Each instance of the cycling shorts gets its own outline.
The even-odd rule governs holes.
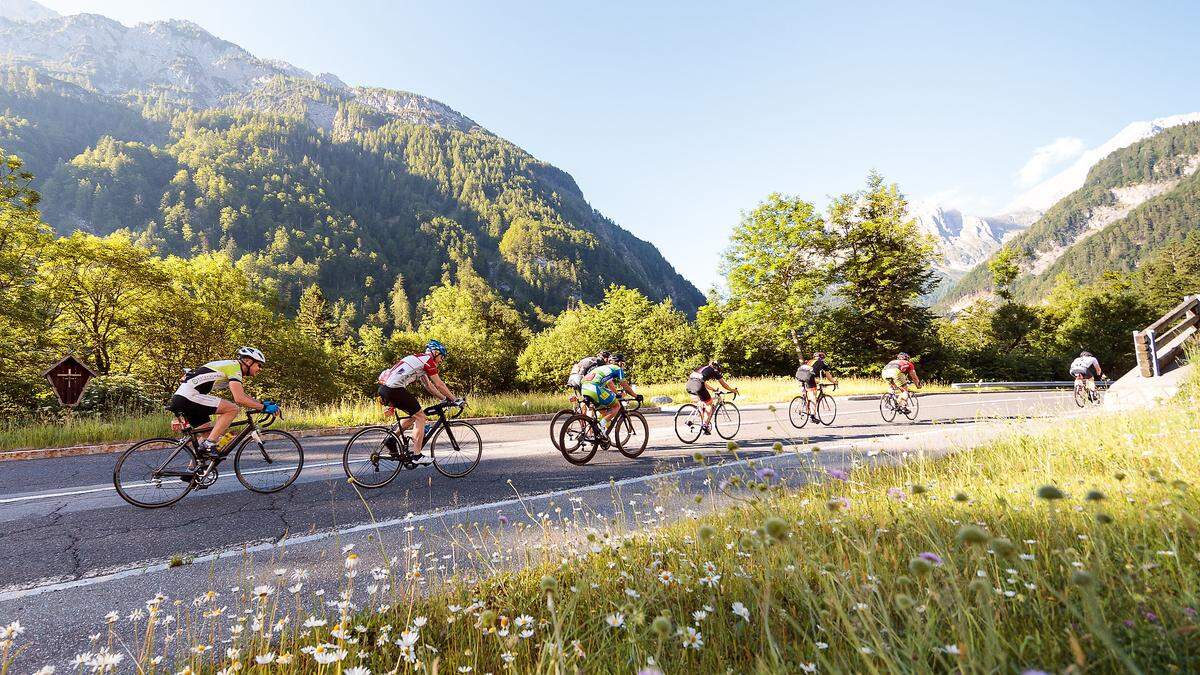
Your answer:
[[[1072,369],[1069,373],[1073,376],[1082,376],[1088,379],[1096,379],[1096,374],[1094,369],[1090,367],[1086,369]]]
[[[910,381],[907,375],[897,367],[885,367],[881,374],[882,378],[893,383],[897,386],[902,386],[907,385]]]
[[[685,388],[688,393],[699,398],[700,402],[709,402],[712,398],[710,392],[704,381],[698,378],[689,378]]]
[[[197,428],[208,423],[217,410],[217,405],[205,405],[178,394],[174,394],[168,406],[169,410],[185,420],[190,427]],[[213,396],[218,401],[222,400]]]
[[[581,389],[584,396],[598,405],[604,407],[611,406],[616,400],[616,395],[608,388],[589,383],[584,383]]]
[[[378,388],[378,393],[379,397],[385,404],[390,405],[410,415],[416,414],[421,409],[421,405],[415,396],[404,387],[390,387],[381,384]]]

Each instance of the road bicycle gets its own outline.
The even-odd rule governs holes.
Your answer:
[[[247,411],[245,420],[232,423],[229,429],[242,428],[239,434],[219,447],[215,457],[201,456],[199,440],[210,431],[207,424],[194,429],[183,420],[179,437],[147,439],[137,443],[122,453],[113,470],[113,480],[117,493],[130,504],[144,508],[161,508],[176,503],[194,489],[206,489],[215,483],[219,476],[218,466],[232,453],[234,460],[234,473],[244,487],[256,493],[267,494],[280,491],[292,484],[300,474],[303,466],[303,448],[295,437],[284,431],[266,428],[275,423],[276,415]]]
[[[725,395],[730,394],[736,399],[737,393],[729,391],[717,391],[712,394],[715,399],[713,414],[711,420],[713,426],[721,438],[731,440],[737,433],[740,428],[741,418],[739,409],[733,402],[724,400]],[[674,420],[674,426],[677,437],[685,444],[692,444],[697,440],[702,432],[701,408],[694,404],[685,404],[677,410]]]
[[[584,398],[578,388],[568,386],[565,390],[569,393],[572,404],[572,408],[564,408],[555,413],[550,422],[550,436],[552,443],[561,453],[560,438],[560,430],[563,423],[574,416],[583,413],[585,409],[583,402]]]
[[[823,383],[818,383],[818,392],[813,400],[805,392],[793,398],[789,406],[789,421],[796,428],[803,428],[811,420],[827,426],[832,425],[837,413],[837,407],[835,399],[825,391],[826,386],[832,386],[835,391],[838,384]]]
[[[919,411],[919,399],[915,392],[907,392],[906,402],[902,405],[900,396],[901,390],[893,388],[880,397],[880,410],[883,420],[890,423],[894,421],[898,415],[902,415],[910,421],[916,421]]]
[[[1089,404],[1096,406],[1102,405],[1103,400],[1103,396],[1099,388],[1100,382],[1097,382],[1095,387],[1089,389],[1086,385],[1086,380],[1082,379],[1076,379],[1074,384],[1073,393],[1073,397],[1074,401],[1078,407],[1082,408]]]
[[[370,489],[383,487],[392,481],[402,469],[414,469],[422,465],[416,464],[409,448],[411,440],[401,429],[402,422],[411,416],[402,416],[393,408],[394,423],[389,426],[380,425],[365,427],[350,438],[343,451],[342,462],[345,473],[355,484]],[[482,440],[476,428],[468,422],[456,419],[464,412],[465,402],[447,401],[425,408],[426,415],[436,420],[427,427],[423,451],[428,452],[437,471],[446,477],[461,478],[472,472],[480,462],[482,451]],[[446,408],[454,408],[454,414],[447,415]]]
[[[605,425],[597,414],[596,404],[586,397],[582,399],[585,411],[572,416],[560,427],[557,447],[568,462],[577,465],[587,464],[601,447],[607,448],[614,445],[626,457],[635,458],[641,455],[647,447],[649,435],[648,423],[644,415],[638,411],[642,404],[641,397],[633,398],[619,397],[620,408]]]

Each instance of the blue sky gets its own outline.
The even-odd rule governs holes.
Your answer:
[[[703,290],[717,280],[720,253],[740,214],[772,191],[791,193],[823,205],[828,196],[860,188],[868,171],[876,168],[913,198],[942,197],[976,213],[992,213],[1028,184],[1137,120],[1200,110],[1200,3],[1033,2],[985,3],[680,3],[310,2],[205,0],[42,0],[60,13],[97,12],[128,23],[165,18],[187,18],[263,57],[283,59],[310,71],[335,73],[349,83],[406,89],[439,99],[575,177],[592,205],[634,233],[656,244],[677,269]]]

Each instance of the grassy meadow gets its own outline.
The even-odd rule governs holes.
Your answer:
[[[127,618],[114,618],[82,664],[112,660],[124,644],[124,667],[136,661],[146,672],[213,671],[349,673],[587,672],[591,673],[766,672],[928,673],[1193,672],[1200,668],[1200,515],[1200,388],[1193,382],[1174,404],[1152,412],[1090,414],[1038,431],[1020,432],[941,460],[913,459],[900,466],[830,470],[808,485],[790,485],[761,467],[697,497],[697,511],[660,527],[590,531],[589,543],[558,546],[573,514],[531,513],[530,521],[464,530],[460,547],[476,552],[481,568],[508,559],[518,571],[500,571],[477,580],[449,577],[423,562],[419,543],[394,552],[390,568],[360,569],[357,552],[345,553],[345,574],[338,588],[309,589],[303,570],[278,569],[274,580],[234,595],[218,580],[209,595],[172,602],[160,596]],[[544,538],[545,546],[488,550],[502,533],[518,528]],[[780,446],[809,459],[818,448]],[[662,510],[646,502],[643,514]]]

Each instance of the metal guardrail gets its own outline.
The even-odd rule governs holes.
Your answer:
[[[1158,377],[1175,362],[1183,353],[1187,342],[1200,331],[1200,295],[1185,296],[1183,302],[1147,328],[1141,331],[1134,331],[1133,338],[1138,367],[1142,377]]]
[[[1071,380],[1069,381],[1012,382],[986,382],[952,383],[950,388],[959,390],[974,389],[1073,389],[1075,382]],[[1107,388],[1110,384],[1110,380],[1096,381],[1097,388]]]

